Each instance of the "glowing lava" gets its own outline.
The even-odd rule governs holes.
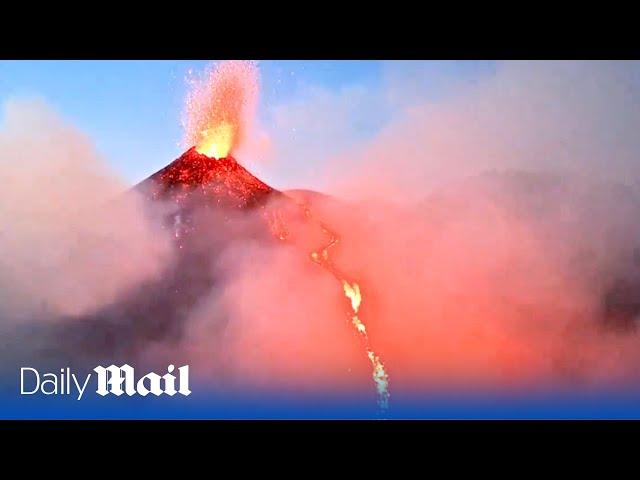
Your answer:
[[[334,233],[321,224],[322,231],[329,237],[329,242],[318,252],[314,250],[311,254],[311,259],[331,273],[337,280],[341,282],[345,297],[350,300],[351,308],[353,313],[351,317],[351,322],[354,327],[363,340],[367,356],[372,366],[372,377],[375,384],[378,398],[378,405],[381,410],[386,410],[389,405],[389,378],[383,363],[380,358],[371,347],[366,327],[358,315],[362,299],[362,295],[359,284],[355,282],[349,282],[331,261],[329,250],[339,243],[339,237]],[[312,219],[311,212],[309,208],[305,208],[306,217]]]
[[[201,132],[202,137],[201,141],[196,147],[197,152],[209,157],[218,158],[222,158],[227,157],[234,143],[234,130],[232,124],[225,122],[223,122],[211,128],[206,129]]]
[[[172,199],[183,206],[192,203],[198,205],[203,201],[208,204],[241,208],[246,208],[258,205],[263,205],[270,194],[280,193],[255,177],[231,157],[213,158],[198,152],[195,148],[191,148],[176,160],[141,183],[139,188],[146,188],[154,199]]]
[[[196,146],[197,152],[213,158],[223,158],[229,156],[242,141],[255,109],[257,98],[257,69],[254,63],[241,61],[230,61],[221,63],[206,71],[203,77],[190,79],[191,87],[186,99],[186,106],[183,117],[185,136],[184,142],[187,147]]]
[[[279,193],[253,176],[235,161],[230,155],[233,150],[242,140],[247,123],[254,112],[257,95],[257,68],[252,62],[224,62],[206,72],[204,78],[192,82],[192,87],[187,98],[184,123],[186,144],[193,147],[177,160],[148,179],[153,186],[152,196],[170,197],[184,205],[194,199],[207,198],[219,205],[223,203],[242,208],[259,204],[264,207],[263,199],[273,193]],[[315,222],[330,239],[320,250],[311,252],[311,259],[330,273],[339,283],[351,307],[351,323],[362,340],[368,358],[372,366],[372,377],[376,386],[379,407],[384,410],[389,407],[389,379],[383,363],[371,347],[366,327],[359,317],[362,295],[359,284],[348,280],[330,260],[330,249],[339,242],[339,237],[319,222]],[[288,234],[280,213],[275,209],[265,209],[264,214],[272,233],[280,240],[287,240]],[[312,220],[310,209],[302,205],[306,218]]]
[[[310,208],[304,204],[296,204],[302,209],[307,220],[319,226],[324,234],[328,237],[328,241],[321,249],[312,251],[310,255],[311,260],[325,269],[340,283],[345,297],[349,300],[351,309],[350,317],[351,323],[362,340],[369,361],[372,367],[372,377],[376,387],[378,405],[381,411],[388,409],[390,396],[389,387],[389,378],[382,361],[372,348],[370,342],[366,326],[359,316],[359,312],[362,301],[362,292],[358,283],[354,281],[349,281],[345,275],[331,262],[330,250],[339,243],[340,239],[338,235],[329,229],[322,223],[313,218]],[[272,234],[280,240],[284,241],[289,239],[289,233],[278,209],[273,209],[267,216]]]
[[[343,280],[343,287],[345,295],[350,299],[353,311],[357,314],[361,303],[362,299],[358,283],[355,283],[352,285],[347,282]]]
[[[278,208],[265,208],[269,197],[283,195],[253,176],[231,157],[213,158],[201,153],[194,147],[163,169],[157,172],[141,184],[141,188],[148,189],[152,197],[158,199],[171,199],[181,205],[184,210],[174,218],[174,223],[188,222],[188,206],[205,204],[244,209],[260,206],[271,232],[278,239],[284,241],[290,237],[282,213]],[[312,261],[324,268],[338,281],[345,296],[349,301],[351,323],[363,342],[367,357],[372,367],[372,377],[375,384],[378,398],[378,404],[381,410],[387,410],[389,402],[389,378],[383,363],[371,346],[366,326],[359,316],[363,295],[359,284],[348,279],[333,263],[330,256],[330,250],[339,243],[340,238],[320,222],[313,220],[310,209],[306,206],[295,205],[302,208],[306,218],[315,225],[319,225],[322,231],[328,238],[327,243],[321,248],[310,253]]]

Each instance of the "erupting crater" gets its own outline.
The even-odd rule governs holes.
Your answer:
[[[346,316],[361,341],[372,370],[371,376],[376,387],[378,404],[382,410],[387,409],[390,395],[388,388],[389,378],[380,357],[373,351],[364,320],[358,315],[363,296],[358,283],[347,275],[334,263],[330,250],[340,242],[340,236],[315,217],[307,203],[301,203],[264,183],[239,164],[230,154],[246,134],[246,114],[254,110],[257,90],[257,71],[254,64],[243,62],[225,62],[210,70],[201,81],[195,82],[186,102],[185,143],[193,146],[177,159],[139,184],[137,188],[156,201],[168,201],[178,205],[166,220],[166,227],[173,229],[180,252],[176,280],[169,286],[177,306],[194,305],[197,296],[203,295],[215,281],[210,275],[211,253],[220,249],[211,243],[222,230],[227,229],[230,241],[248,232],[237,232],[229,220],[233,211],[258,210],[264,222],[251,222],[253,227],[271,239],[298,244],[305,256],[335,277],[337,290],[344,296]],[[294,223],[302,225],[304,230],[315,229],[323,234],[323,243],[319,249],[289,233]],[[185,300],[182,292],[187,284],[191,299]],[[227,225],[219,229],[221,220]],[[194,287],[194,278],[198,279],[198,285]],[[213,216],[203,215],[204,210]],[[277,197],[280,201],[272,202]]]
[[[181,204],[185,204],[196,198],[224,206],[234,206],[240,208],[248,208],[263,204],[269,195],[277,191],[254,176],[230,156],[219,158],[210,157],[200,152],[194,147],[186,151],[183,155],[139,184],[138,188],[147,190],[153,199],[160,200],[173,200]]]
[[[346,310],[348,319],[361,341],[372,370],[371,376],[376,388],[378,404],[381,410],[387,410],[389,401],[389,378],[382,361],[372,348],[365,324],[358,314],[362,296],[358,283],[352,280],[333,263],[330,251],[340,240],[340,236],[314,216],[308,204],[299,202],[264,183],[243,167],[231,156],[215,158],[200,152],[197,146],[189,149],[180,157],[139,184],[138,188],[143,189],[156,201],[173,201],[179,205],[178,211],[173,213],[168,223],[173,225],[180,249],[189,245],[188,237],[193,239],[204,235],[192,235],[206,226],[195,224],[185,230],[180,227],[184,224],[192,224],[191,212],[212,207],[223,212],[230,208],[234,210],[252,210],[258,207],[273,238],[286,242],[299,243],[300,239],[291,238],[288,232],[290,222],[302,222],[306,228],[319,229],[327,241],[319,250],[306,244],[299,245],[312,260],[335,278],[350,308]],[[191,247],[183,249],[183,254],[188,256],[193,253]],[[279,198],[279,202],[268,203],[275,195]],[[196,263],[201,264],[202,258]]]

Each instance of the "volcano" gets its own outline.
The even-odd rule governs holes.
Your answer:
[[[131,318],[136,311],[138,318],[144,317],[150,320],[137,320],[136,333],[153,340],[159,340],[168,337],[180,339],[183,324],[195,304],[214,288],[218,280],[214,272],[219,253],[232,244],[237,244],[245,240],[273,243],[274,239],[265,220],[267,203],[272,199],[284,197],[281,193],[257,178],[230,156],[216,159],[200,153],[193,147],[169,164],[135,186],[133,190],[145,196],[151,209],[161,206],[163,228],[170,230],[175,240],[175,260],[159,281],[141,287],[142,291],[132,292],[125,308],[124,319]]]
[[[206,231],[211,225],[216,225],[216,230],[219,234],[221,229],[229,229],[229,224],[232,219],[237,219],[245,212],[264,210],[268,200],[285,197],[281,193],[255,177],[232,157],[213,158],[198,152],[194,146],[177,159],[138,184],[134,189],[149,199],[151,204],[161,203],[170,205],[169,214],[165,216],[164,227],[173,229],[174,236],[179,239],[179,249],[185,249],[187,243],[192,244],[185,250],[193,253],[200,248],[193,244],[199,240],[206,243],[200,246],[207,250],[207,238],[221,235],[208,235]]]
[[[144,191],[155,200],[172,200],[185,206],[193,206],[197,204],[204,204],[245,209],[263,205],[268,197],[279,192],[255,177],[237,162],[234,158],[229,156],[218,159],[199,153],[194,146],[176,160],[138,184],[135,188]]]
[[[246,240],[267,245],[276,243],[269,224],[267,203],[277,198],[286,200],[286,196],[257,178],[230,156],[218,159],[199,153],[194,146],[177,159],[133,187],[131,193],[140,194],[149,200],[144,204],[174,239],[174,258],[158,278],[135,287],[115,303],[77,319],[55,325],[42,332],[42,344],[54,344],[58,347],[50,355],[64,355],[64,361],[70,364],[65,352],[81,353],[83,357],[106,358],[110,361],[131,361],[151,342],[180,342],[192,309],[220,283],[219,272],[215,267],[221,252],[231,244],[237,245]],[[222,330],[228,320],[222,311],[213,322]]]

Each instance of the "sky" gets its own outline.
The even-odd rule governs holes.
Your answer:
[[[446,97],[461,83],[478,81],[495,70],[494,62],[468,61],[387,61],[259,61],[260,81],[258,120],[264,134],[269,140],[271,161],[264,162],[253,159],[238,159],[261,177],[278,187],[318,187],[317,168],[329,156],[379,132],[396,109],[406,108],[401,99],[410,97],[407,92],[437,100]],[[186,80],[189,71],[201,72],[212,61],[0,61],[0,105],[11,99],[41,99],[92,140],[97,150],[115,171],[132,184],[145,178],[179,156],[183,152],[181,114],[188,86]],[[316,104],[319,109],[350,117],[347,129],[341,121],[340,130],[331,122],[310,119],[295,112],[314,110]],[[295,162],[291,157],[305,155],[305,162]],[[390,85],[401,90],[397,96]],[[297,145],[306,147],[302,154]]]

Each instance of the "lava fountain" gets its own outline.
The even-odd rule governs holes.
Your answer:
[[[183,122],[185,133],[184,143],[187,148],[195,146],[197,152],[212,158],[224,158],[231,154],[233,149],[242,143],[255,111],[258,87],[257,66],[252,62],[227,61],[207,70],[202,78],[189,78],[191,89],[187,96]]]

